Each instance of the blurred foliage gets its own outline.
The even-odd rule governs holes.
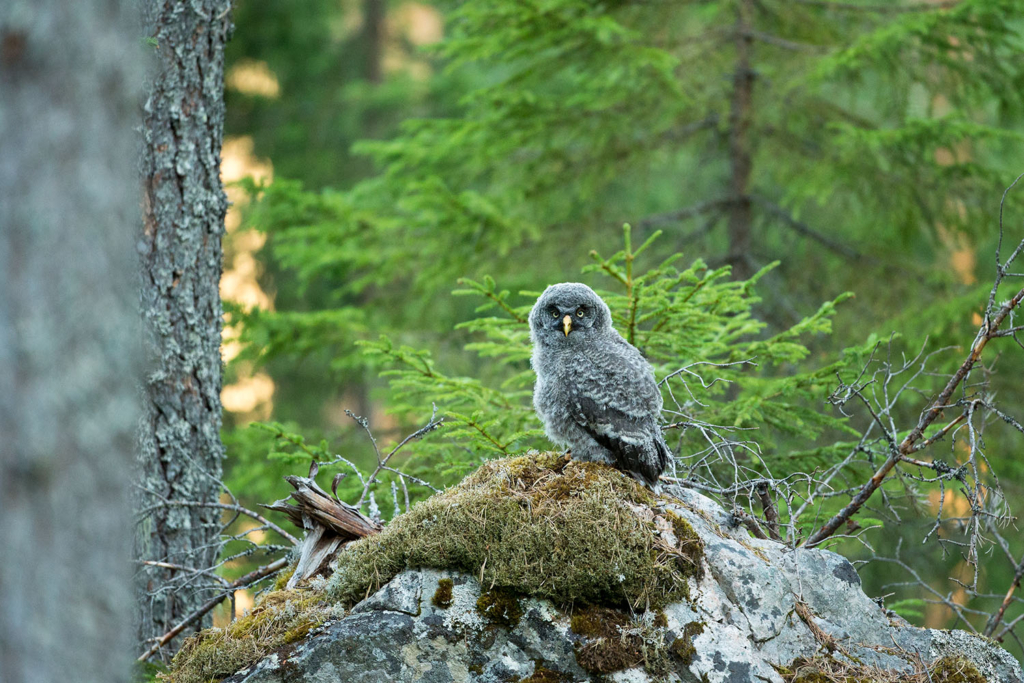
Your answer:
[[[680,2],[612,0],[466,0],[433,7],[444,19],[444,41],[426,48],[411,44],[399,21],[416,4],[394,0],[386,5],[383,40],[400,65],[372,83],[367,60],[383,54],[367,29],[368,1],[307,0],[284,4],[238,0],[228,66],[264,61],[281,86],[276,98],[228,91],[228,135],[252,135],[255,153],[274,162],[273,183],[246,183],[251,199],[242,228],[267,236],[260,257],[260,283],[273,299],[273,310],[228,306],[229,323],[240,332],[243,350],[227,371],[228,383],[244,369],[263,368],[275,381],[273,425],[249,429],[243,416],[228,416],[229,484],[247,500],[264,502],[287,494],[280,476],[340,453],[362,468],[373,462],[373,449],[361,427],[328,407],[341,405],[367,417],[383,445],[427,422],[432,402],[447,419],[443,431],[402,451],[401,467],[436,484],[451,484],[486,457],[545,445],[529,401],[532,380],[525,313],[546,284],[576,278],[595,248],[582,277],[607,297],[620,331],[643,349],[662,379],[687,363],[704,381],[682,374],[665,383],[666,420],[726,426],[758,446],[743,451],[743,467],[780,476],[834,462],[852,437],[850,421],[822,404],[837,372],[854,373],[876,343],[896,331],[895,353],[970,343],[987,293],[1000,194],[1020,169],[1024,116],[1024,7],[1014,0],[968,0],[927,7],[918,2],[785,0]],[[896,531],[871,537],[876,553],[893,555],[902,538],[919,544],[931,516],[925,487],[911,495],[889,492],[903,514],[897,521],[878,509],[864,511]],[[994,423],[985,433],[990,461],[1015,509],[1024,504],[1024,438]],[[734,253],[727,228],[739,207],[733,192],[740,118],[748,122],[750,250]],[[894,569],[868,566],[862,570],[869,593],[892,593],[908,616],[942,624],[943,615],[914,602],[924,596],[904,587],[886,588]],[[1024,360],[1011,352],[987,378],[1005,406],[1024,405]],[[942,587],[961,559],[935,544],[921,549],[927,580]],[[737,101],[738,48],[749,49],[752,98],[746,107]],[[708,447],[697,428],[669,432],[682,455]],[[926,397],[909,397],[893,416],[912,426]],[[1005,562],[993,561],[984,579],[1001,591],[1009,575]],[[1008,231],[1024,214],[1024,192],[1007,198]],[[961,351],[939,355],[935,371],[956,367]],[[379,502],[385,517],[393,510],[386,484]],[[872,464],[867,460],[848,473],[852,483]],[[619,252],[623,222],[635,226]],[[350,475],[338,493],[355,491]],[[850,556],[871,554],[850,544]],[[942,378],[925,378],[924,391]]]

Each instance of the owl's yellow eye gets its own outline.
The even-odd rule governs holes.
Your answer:
[[[581,318],[584,317],[585,313],[585,308],[581,307],[577,309],[576,313],[577,317]]]
[[[556,310],[552,310],[551,313],[553,318],[556,319],[558,318],[558,313]]]

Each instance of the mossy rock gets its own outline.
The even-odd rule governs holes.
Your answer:
[[[484,589],[476,608],[491,625],[514,628],[522,616],[521,597],[548,598],[560,605],[602,605],[655,609],[687,596],[687,578],[700,575],[703,544],[685,519],[659,509],[656,496],[629,477],[604,465],[565,460],[560,454],[533,454],[488,462],[455,487],[414,506],[411,511],[394,519],[381,533],[351,544],[338,556],[337,569],[326,591],[281,590],[288,578],[283,573],[273,591],[263,596],[252,613],[221,629],[208,629],[187,640],[162,679],[174,683],[206,683],[232,674],[285,645],[301,639],[326,620],[343,616],[345,608],[372,594],[406,568],[429,568],[464,572],[483,579]],[[598,636],[584,656],[598,670],[635,664],[639,655],[636,647],[608,647],[614,637]],[[452,606],[454,581],[442,578],[430,602],[442,609]],[[561,674],[541,668],[530,681],[555,681]],[[674,540],[667,541],[663,529],[671,529]]]
[[[205,683],[225,677],[256,662],[271,652],[285,645],[305,638],[311,630],[330,619],[343,616],[343,610],[335,605],[323,591],[301,590],[278,590],[266,594],[249,614],[233,621],[228,627],[207,629],[187,639],[173,659],[170,672],[158,674],[158,679],[172,683]]]
[[[786,683],[989,683],[972,662],[962,656],[949,656],[940,658],[924,669],[918,661],[915,672],[904,672],[893,670],[885,670],[838,660],[830,656],[820,656],[811,658],[799,658],[786,667],[777,667],[778,671]]]
[[[704,632],[705,628],[703,624],[699,622],[689,622],[684,626],[682,634],[672,642],[669,648],[670,652],[681,661],[682,665],[689,665],[696,653],[696,649],[693,642],[693,639]]]
[[[656,496],[628,476],[601,464],[565,460],[559,453],[532,454],[487,462],[460,484],[414,506],[411,511],[394,519],[381,533],[351,544],[338,556],[337,569],[328,586],[332,596],[348,605],[367,597],[405,569],[426,568],[464,572],[482,578],[482,584],[533,597],[550,599],[559,605],[601,604],[655,609],[687,596],[687,578],[700,575],[703,544],[682,517],[668,520],[679,542],[672,547],[657,530],[656,518],[666,519],[665,512],[658,512]]]
[[[929,673],[932,683],[987,683],[986,679],[972,662],[962,656],[951,656],[941,658],[934,663]]]

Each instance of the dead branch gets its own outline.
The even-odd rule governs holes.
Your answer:
[[[889,4],[864,5],[830,0],[793,0],[800,4],[825,8],[830,10],[864,12],[885,13],[930,12],[954,7],[963,0],[945,0],[937,2],[927,2],[907,5]]]
[[[761,505],[769,535],[774,540],[781,541],[782,539],[779,533],[779,514],[771,498],[769,487],[765,481],[757,485],[754,490],[757,495]]]
[[[200,501],[162,501],[141,510],[136,515],[141,518],[152,511],[161,507],[170,507],[174,506],[215,508],[233,512],[247,516],[259,522],[283,537],[294,545],[298,543],[298,539],[257,512],[236,504],[229,504]]]
[[[304,529],[306,533],[300,545],[295,570],[287,585],[289,589],[316,575],[325,573],[339,549],[350,541],[377,533],[383,528],[373,489],[382,471],[387,471],[398,477],[404,491],[407,511],[409,506],[407,481],[437,490],[426,482],[389,466],[391,459],[407,444],[437,429],[444,419],[438,419],[436,405],[427,424],[404,438],[385,455],[382,454],[365,418],[346,412],[368,435],[376,456],[376,467],[367,478],[349,461],[339,455],[330,464],[341,461],[353,468],[364,487],[355,506],[344,502],[337,496],[337,488],[344,475],[336,474],[332,481],[332,493],[328,494],[315,482],[321,463],[313,460],[307,477],[290,476],[284,477],[295,490],[289,497],[263,507],[286,514],[295,525]],[[396,482],[391,482],[396,515],[399,511]],[[360,510],[366,501],[369,505],[369,517]]]
[[[770,213],[776,216],[785,225],[796,232],[806,237],[813,239],[835,253],[852,260],[860,260],[866,258],[860,252],[844,244],[840,243],[812,228],[804,222],[798,220],[787,210],[764,197],[755,194],[750,196],[750,200],[762,206]]]
[[[1003,619],[1006,611],[1012,601],[1015,590],[1020,586],[1022,578],[1024,578],[1024,555],[1021,560],[1017,565],[1015,569],[1014,576],[1003,600],[996,614],[992,616],[986,625],[983,634],[988,637],[991,637],[996,628]]]
[[[976,336],[970,352],[937,397],[922,414],[916,426],[890,453],[886,460],[857,494],[849,504],[827,522],[804,543],[808,547],[814,547],[829,537],[854,514],[861,508],[879,487],[896,464],[903,458],[915,452],[915,446],[921,439],[925,431],[943,412],[951,406],[950,401],[954,392],[961,384],[978,362],[989,340],[995,337],[1001,324],[1011,312],[1019,306],[1024,297],[1024,287],[983,323]],[[1001,278],[997,278],[993,291],[997,288]]]
[[[762,540],[767,540],[768,537],[761,528],[756,518],[737,508],[732,511],[733,520],[738,524],[743,526],[755,537]]]
[[[295,489],[289,497],[262,507],[286,514],[293,523],[306,531],[305,537],[299,546],[299,555],[294,573],[289,579],[287,588],[291,589],[299,583],[323,571],[339,548],[349,541],[377,533],[382,529],[381,525],[360,512],[358,507],[350,505],[323,490],[315,481],[320,466],[313,460],[307,477],[290,476],[284,477]],[[335,477],[332,488],[336,491],[339,478]],[[295,501],[293,505],[287,501]]]
[[[698,203],[685,208],[646,217],[634,222],[637,230],[643,230],[660,225],[684,221],[710,212],[715,212],[729,205],[733,201],[729,198],[722,198]]]

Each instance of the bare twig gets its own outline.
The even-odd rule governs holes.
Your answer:
[[[251,572],[231,583],[215,596],[211,598],[174,627],[158,639],[151,648],[138,657],[137,662],[145,662],[165,645],[191,625],[198,621],[231,594],[236,590],[246,588],[278,572],[289,564],[287,558],[282,558],[274,562]]]
[[[191,507],[214,508],[243,514],[256,520],[294,544],[298,544],[298,539],[277,525],[268,520],[257,512],[236,504],[229,504],[198,501],[163,501],[140,510],[136,515],[141,518],[155,509],[162,507]]]
[[[636,229],[642,230],[661,225],[683,221],[708,213],[717,211],[725,207],[732,201],[728,197],[698,203],[682,209],[649,216],[636,221]]]
[[[996,628],[1003,619],[1006,611],[1010,604],[1016,589],[1020,586],[1022,578],[1024,578],[1024,555],[1015,568],[1014,575],[1006,594],[997,612],[989,619],[984,630],[983,635],[991,637]]]
[[[377,481],[376,477],[382,470],[389,469],[387,466],[390,459],[410,442],[419,439],[440,427],[445,418],[437,419],[437,407],[434,403],[431,417],[428,424],[407,436],[392,449],[387,455],[382,457],[372,433],[369,428],[369,424],[367,419],[356,415],[347,409],[346,414],[359,424],[368,435],[373,445],[377,460],[377,466],[371,475],[366,479],[362,493],[356,505],[357,508],[361,507],[370,492],[372,486]]]
[[[983,323],[966,358],[931,405],[921,416],[918,423],[889,456],[848,505],[827,522],[805,542],[808,547],[816,546],[833,534],[841,525],[861,508],[882,483],[893,468],[901,458],[915,452],[914,447],[921,439],[925,430],[937,419],[948,406],[953,393],[978,362],[985,347],[1006,317],[1024,300],[1024,287],[1009,300],[1003,304],[989,320]]]

